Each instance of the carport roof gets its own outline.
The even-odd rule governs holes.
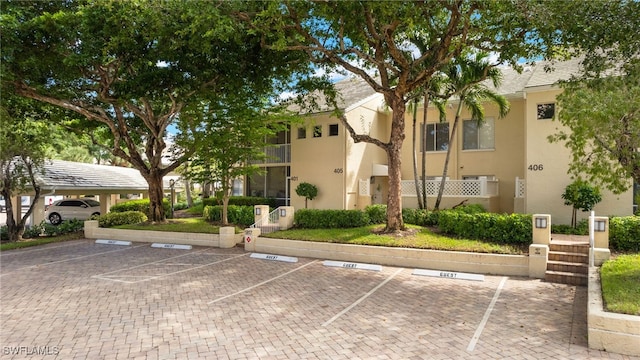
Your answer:
[[[43,189],[53,189],[61,191],[68,190],[88,190],[104,192],[112,191],[121,192],[140,192],[148,190],[148,184],[138,170],[130,168],[64,161],[60,160],[48,160],[45,163],[43,172],[38,174],[38,181]]]

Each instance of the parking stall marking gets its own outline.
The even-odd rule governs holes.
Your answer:
[[[0,274],[0,277],[20,271],[28,269],[42,266],[46,266],[56,264],[73,261],[77,260],[96,256],[100,255],[133,249],[145,246],[144,244],[142,245],[134,246],[132,247],[122,248],[114,250],[102,252],[94,254],[80,256],[67,259],[49,262],[32,265],[20,268],[7,272]]]
[[[256,288],[276,280],[290,274],[302,269],[308,266],[317,262],[319,260],[313,260],[313,261],[298,267],[287,272],[274,277],[244,289],[228,295],[219,298],[214,300],[207,303],[209,305],[219,302],[226,299],[252,290]]]
[[[405,268],[400,268],[394,273],[379,284],[361,297],[353,303],[330,319],[321,325],[324,327],[326,327],[332,323],[340,317],[345,314],[366,299],[371,295],[390,281],[397,275],[401,273]]]
[[[495,293],[485,313],[483,318],[477,328],[467,348],[468,353],[474,350],[477,343],[493,309],[502,290],[507,280],[507,277],[503,277],[500,283],[497,288]]]
[[[152,280],[194,270],[232,260],[241,257],[245,256],[249,253],[242,254],[219,260],[195,266],[190,263],[162,263],[166,261],[206,252],[208,249],[203,249],[201,250],[179,255],[159,260],[109,272],[92,276],[92,278],[104,280],[115,281],[129,284]],[[169,272],[164,274],[144,275],[115,274],[121,272],[126,272],[143,267],[155,264],[165,266],[192,266],[190,268]],[[132,281],[121,280],[121,278],[139,278],[142,280]],[[209,255],[220,256],[229,256],[226,254],[208,253]]]

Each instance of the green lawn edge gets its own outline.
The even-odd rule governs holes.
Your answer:
[[[640,254],[627,254],[618,256],[605,262],[600,269],[600,273],[603,299],[606,311],[631,315],[640,315]]]

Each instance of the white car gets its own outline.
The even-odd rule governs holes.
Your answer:
[[[57,201],[46,208],[45,214],[45,218],[49,220],[51,224],[56,225],[60,224],[62,221],[71,219],[86,220],[94,216],[100,216],[100,203],[92,199],[84,198],[82,199],[66,199]]]

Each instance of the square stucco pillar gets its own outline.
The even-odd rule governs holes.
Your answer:
[[[293,227],[294,213],[294,208],[290,206],[284,206],[278,208],[279,214],[279,229],[281,230],[285,230],[290,228]]]
[[[248,228],[244,230],[243,240],[244,242],[244,247],[245,251],[255,252],[257,239],[261,233],[261,229],[259,228]]]
[[[534,214],[532,217],[532,224],[533,232],[532,236],[533,244],[549,245],[551,237],[551,216],[547,214]]]
[[[547,214],[534,214],[532,217],[532,237],[533,243],[529,249],[529,277],[534,278],[544,278],[547,268],[549,248],[549,245],[551,237],[551,216]]]
[[[594,240],[593,257],[595,266],[601,266],[605,261],[609,260],[611,255],[609,247],[609,217],[594,217],[594,235],[593,233]]]
[[[254,223],[258,224],[262,221],[266,225],[268,222],[269,210],[269,206],[267,205],[255,205],[254,208]]]
[[[545,274],[547,269],[549,245],[533,244],[529,246],[529,278],[537,278],[541,279],[545,277]]]

